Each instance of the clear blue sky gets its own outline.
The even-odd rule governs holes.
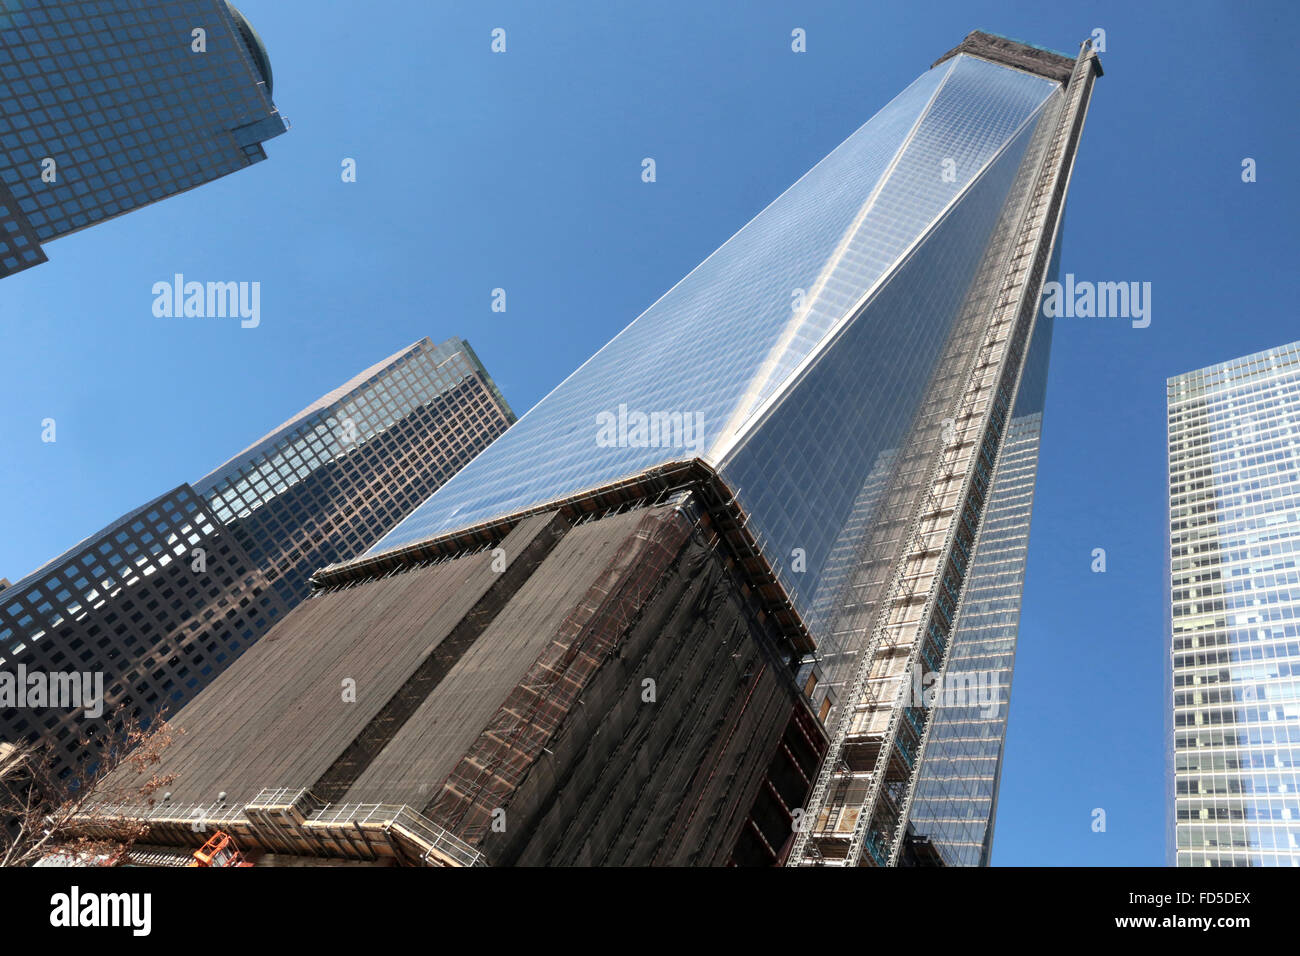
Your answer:
[[[1106,29],[1106,53],[1071,190],[1062,267],[1082,279],[1153,282],[1153,324],[1140,331],[1119,320],[1058,319],[994,863],[1001,864],[1163,864],[1163,675],[1165,540],[1164,380],[1169,375],[1300,338],[1295,299],[1297,189],[1294,49],[1300,21],[1293,3],[723,3],[468,3],[240,0],[271,51],[278,104],[295,128],[268,144],[269,162],[47,246],[51,262],[0,283],[0,529],[0,574],[15,579],[144,500],[206,471],[354,372],[420,337],[467,336],[516,409],[523,412],[971,29],[987,29],[1071,53],[1096,26]],[[150,286],[173,275],[262,282],[262,326],[246,330],[230,319],[155,319]],[[492,27],[508,30],[505,56],[488,51]],[[640,182],[642,157],[657,159],[658,183]],[[358,160],[358,183],[340,182],[342,158]],[[792,28],[807,30],[808,53],[790,53]],[[491,312],[491,289],[507,288],[508,312]],[[1242,184],[1239,164],[1255,157],[1259,182]],[[1090,573],[1091,552],[1106,548],[1109,572]],[[1107,833],[1090,831],[1092,807],[1108,811]],[[40,421],[57,419],[57,443],[40,442]]]

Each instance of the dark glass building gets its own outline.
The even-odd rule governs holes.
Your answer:
[[[265,46],[246,19],[227,0],[6,0],[0,4],[0,278],[45,261],[44,243],[244,168],[267,157],[261,144],[288,128],[272,101],[272,72]]]
[[[510,426],[513,412],[467,342],[456,337],[436,346],[427,338],[362,372],[193,484],[196,490],[248,551],[286,602],[293,605],[310,593],[310,574],[318,568],[361,554]]]
[[[112,736],[109,724],[119,703],[145,718],[161,709],[179,706],[219,674],[288,610],[259,568],[191,486],[182,485],[125,516],[0,593],[0,673],[19,682],[34,675],[89,675],[103,693],[102,700],[38,700],[30,695],[0,701],[0,741],[41,740],[53,745],[53,772],[65,773],[96,757],[96,743]]]
[[[306,595],[314,568],[359,554],[507,428],[515,417],[468,344],[457,337],[436,346],[426,338],[384,360],[325,396],[193,485],[185,484],[129,514],[0,593],[0,675],[88,673],[102,675],[103,714],[80,704],[14,706],[0,698],[0,740],[41,738],[56,744],[57,770],[66,771],[94,757],[94,749],[79,746],[81,737],[102,738],[113,708],[121,703],[147,717],[164,708],[171,714],[206,686]]]
[[[1086,43],[1075,58],[976,32],[935,64],[521,418],[519,422],[362,556],[317,571],[316,593],[177,718],[188,733],[162,770],[176,775],[173,806],[135,809],[160,841],[185,846],[197,823],[220,826],[261,851],[417,862],[879,865],[980,862],[991,825],[1006,707],[969,729],[969,701],[910,693],[965,672],[995,671],[998,695],[1008,690],[1025,551],[1050,330],[1038,322],[1040,296],[1058,248],[1066,193],[1099,60]],[[369,699],[339,706],[338,683],[358,670],[361,645],[389,662]],[[964,761],[986,777],[976,789],[953,785]],[[287,664],[310,649],[313,672],[286,674]],[[313,708],[295,712],[284,701],[309,699]]]

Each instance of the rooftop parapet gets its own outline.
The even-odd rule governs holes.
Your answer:
[[[958,45],[935,61],[932,67],[960,54],[967,54],[1047,78],[1065,84],[1069,79],[1074,63],[1073,59],[1062,54],[1005,37],[977,30],[972,32]]]

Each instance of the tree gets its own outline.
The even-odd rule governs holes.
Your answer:
[[[173,781],[176,775],[161,776],[155,771],[163,753],[180,733],[159,717],[146,724],[119,705],[107,723],[112,729],[105,738],[79,740],[81,748],[98,750],[100,758],[78,773],[60,779],[52,770],[52,748],[47,744],[0,744],[0,866],[28,866],[57,851],[78,859],[95,861],[95,865],[116,865],[147,831],[147,822],[102,814],[96,808],[107,805],[153,806],[156,792]],[[88,823],[104,836],[90,837],[83,835]]]

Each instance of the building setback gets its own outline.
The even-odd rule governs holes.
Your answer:
[[[272,74],[266,47],[243,15],[225,0],[158,0],[92,4],[74,0],[32,0],[0,9],[0,278],[46,261],[43,243],[206,183],[267,158],[262,143],[288,129],[272,101]]]
[[[0,674],[84,672],[103,675],[104,713],[88,714],[85,706],[12,706],[0,700],[0,740],[41,739],[54,744],[55,770],[64,774],[95,760],[97,749],[80,746],[81,738],[103,739],[117,704],[147,719],[162,709],[173,714],[231,664],[310,591],[309,575],[318,566],[358,555],[509,426],[515,417],[467,343],[455,338],[436,346],[427,337],[359,374],[196,483],[182,485],[129,514],[0,593]]]
[[[1291,343],[1168,379],[1171,625],[1168,648],[1172,682],[1170,702],[1170,863],[1179,866],[1300,866],[1300,557],[1300,343]]]
[[[158,843],[190,845],[197,823],[232,830],[251,850],[413,862],[881,865],[981,862],[992,820],[1006,706],[986,720],[979,753],[965,747],[964,704],[901,696],[943,674],[948,663],[996,670],[999,695],[1009,688],[1015,621],[962,612],[967,593],[1019,607],[1050,327],[1038,322],[1041,289],[1056,261],[1065,195],[1099,61],[1086,43],[1075,59],[978,32],[940,60],[533,408],[511,429],[362,556],[317,571],[315,594],[177,719],[187,733],[159,769],[176,777],[167,806],[98,809],[84,824],[103,833],[103,814],[147,818]],[[928,793],[925,811],[911,814],[932,728],[940,726],[931,785],[944,789],[973,760],[986,778],[977,792]],[[939,798],[969,801],[960,830]],[[290,701],[308,701],[311,715],[290,713]]]

